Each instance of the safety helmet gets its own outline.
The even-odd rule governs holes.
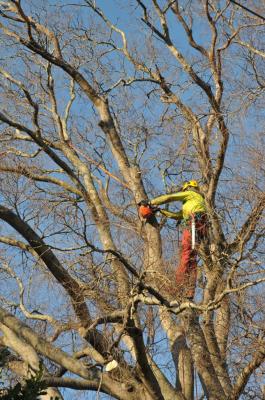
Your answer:
[[[183,184],[182,189],[182,190],[186,190],[188,187],[192,187],[197,188],[199,187],[198,182],[195,180],[189,180],[191,181],[187,181]]]

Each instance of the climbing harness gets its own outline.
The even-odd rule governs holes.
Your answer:
[[[202,230],[207,226],[207,217],[205,213],[197,212],[199,213],[195,213],[191,214],[190,218],[184,219],[177,225],[177,227],[180,225],[187,229],[187,228],[190,229],[191,235],[191,240],[192,250],[194,250],[196,246],[196,243],[198,243],[204,238],[205,234],[206,233]],[[199,228],[198,226],[199,223]]]

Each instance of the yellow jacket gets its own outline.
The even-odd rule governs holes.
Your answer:
[[[167,217],[179,220],[183,218],[188,219],[194,213],[205,213],[206,211],[205,203],[204,199],[201,194],[191,190],[188,190],[175,193],[158,196],[150,201],[151,205],[155,205],[156,206],[164,204],[175,201],[182,201],[183,205],[182,207],[182,211],[177,212],[173,212],[165,210],[161,210],[161,213]]]

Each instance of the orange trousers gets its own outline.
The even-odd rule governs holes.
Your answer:
[[[180,296],[189,298],[193,299],[195,293],[197,276],[197,245],[205,238],[207,233],[206,228],[206,216],[202,215],[198,220],[195,216],[196,241],[196,245],[194,249],[192,249],[192,243],[191,220],[188,225],[188,226],[183,229],[181,243],[180,258],[180,262],[176,270],[176,281],[178,292]]]

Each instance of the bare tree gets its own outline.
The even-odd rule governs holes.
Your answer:
[[[2,284],[0,314],[1,348],[9,351],[2,368],[6,382],[21,381],[42,371],[48,391],[45,398],[63,398],[60,389],[100,393],[116,399],[196,400],[205,398],[211,400],[262,399],[264,376],[264,219],[264,74],[264,20],[227,1],[204,0],[200,2],[160,0],[109,1],[81,0],[74,2],[56,1],[7,0],[0,2],[0,23],[1,59],[0,63],[1,141],[0,163],[1,273]],[[174,283],[174,272],[178,257],[177,229],[171,222],[159,217],[145,221],[138,215],[137,202],[175,189],[183,180],[199,179],[206,203],[209,225],[208,239],[200,247],[200,272],[194,301],[186,301],[179,296]],[[262,1],[248,4],[258,13],[262,12]]]

